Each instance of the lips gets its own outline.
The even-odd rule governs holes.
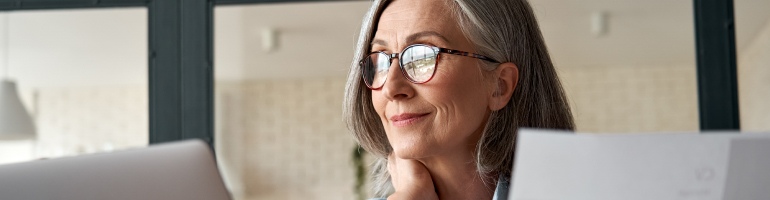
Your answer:
[[[405,113],[397,115],[391,117],[390,120],[393,124],[393,125],[397,127],[401,127],[409,125],[423,118],[429,114],[430,113]]]

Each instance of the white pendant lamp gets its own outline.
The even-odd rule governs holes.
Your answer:
[[[8,17],[6,13],[4,28],[5,32],[4,41],[5,52],[4,65],[5,70],[4,77],[0,83],[0,140],[28,140],[36,138],[36,129],[31,117],[22,103],[18,93],[16,83],[8,79],[9,44]]]
[[[20,100],[15,82],[5,79],[0,84],[0,140],[22,140],[35,139],[36,135],[36,129],[31,117]]]

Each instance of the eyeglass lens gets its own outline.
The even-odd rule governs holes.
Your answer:
[[[381,88],[387,78],[388,72],[389,67],[391,63],[390,58],[387,54],[380,52],[371,54],[364,60],[363,67],[364,76],[366,84],[371,88]]]
[[[417,45],[409,47],[402,52],[400,60],[403,66],[401,68],[408,79],[416,83],[424,83],[430,80],[435,72],[437,56],[437,52],[432,48],[428,46]],[[381,88],[386,81],[389,68],[391,64],[391,59],[387,54],[380,52],[370,54],[364,61],[362,64],[365,82],[370,88],[375,89]]]

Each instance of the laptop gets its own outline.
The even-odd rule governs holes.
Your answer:
[[[713,132],[709,133],[599,134],[588,134],[529,129],[521,129],[518,136],[515,161],[508,196],[509,200],[655,200],[747,200],[770,199],[770,133]]]
[[[225,200],[231,198],[218,171],[214,158],[207,144],[200,140],[189,140],[153,145],[147,148],[133,149],[113,152],[35,161],[14,164],[0,165],[0,199],[17,200],[188,200]]]

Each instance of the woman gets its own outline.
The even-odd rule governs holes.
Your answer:
[[[375,0],[363,23],[353,65],[349,75],[344,106],[346,122],[360,145],[378,159],[373,170],[376,194],[393,199],[493,199],[496,188],[507,190],[507,178],[511,176],[517,127],[534,127],[558,129],[573,129],[573,121],[567,101],[547,51],[532,10],[525,0]]]

